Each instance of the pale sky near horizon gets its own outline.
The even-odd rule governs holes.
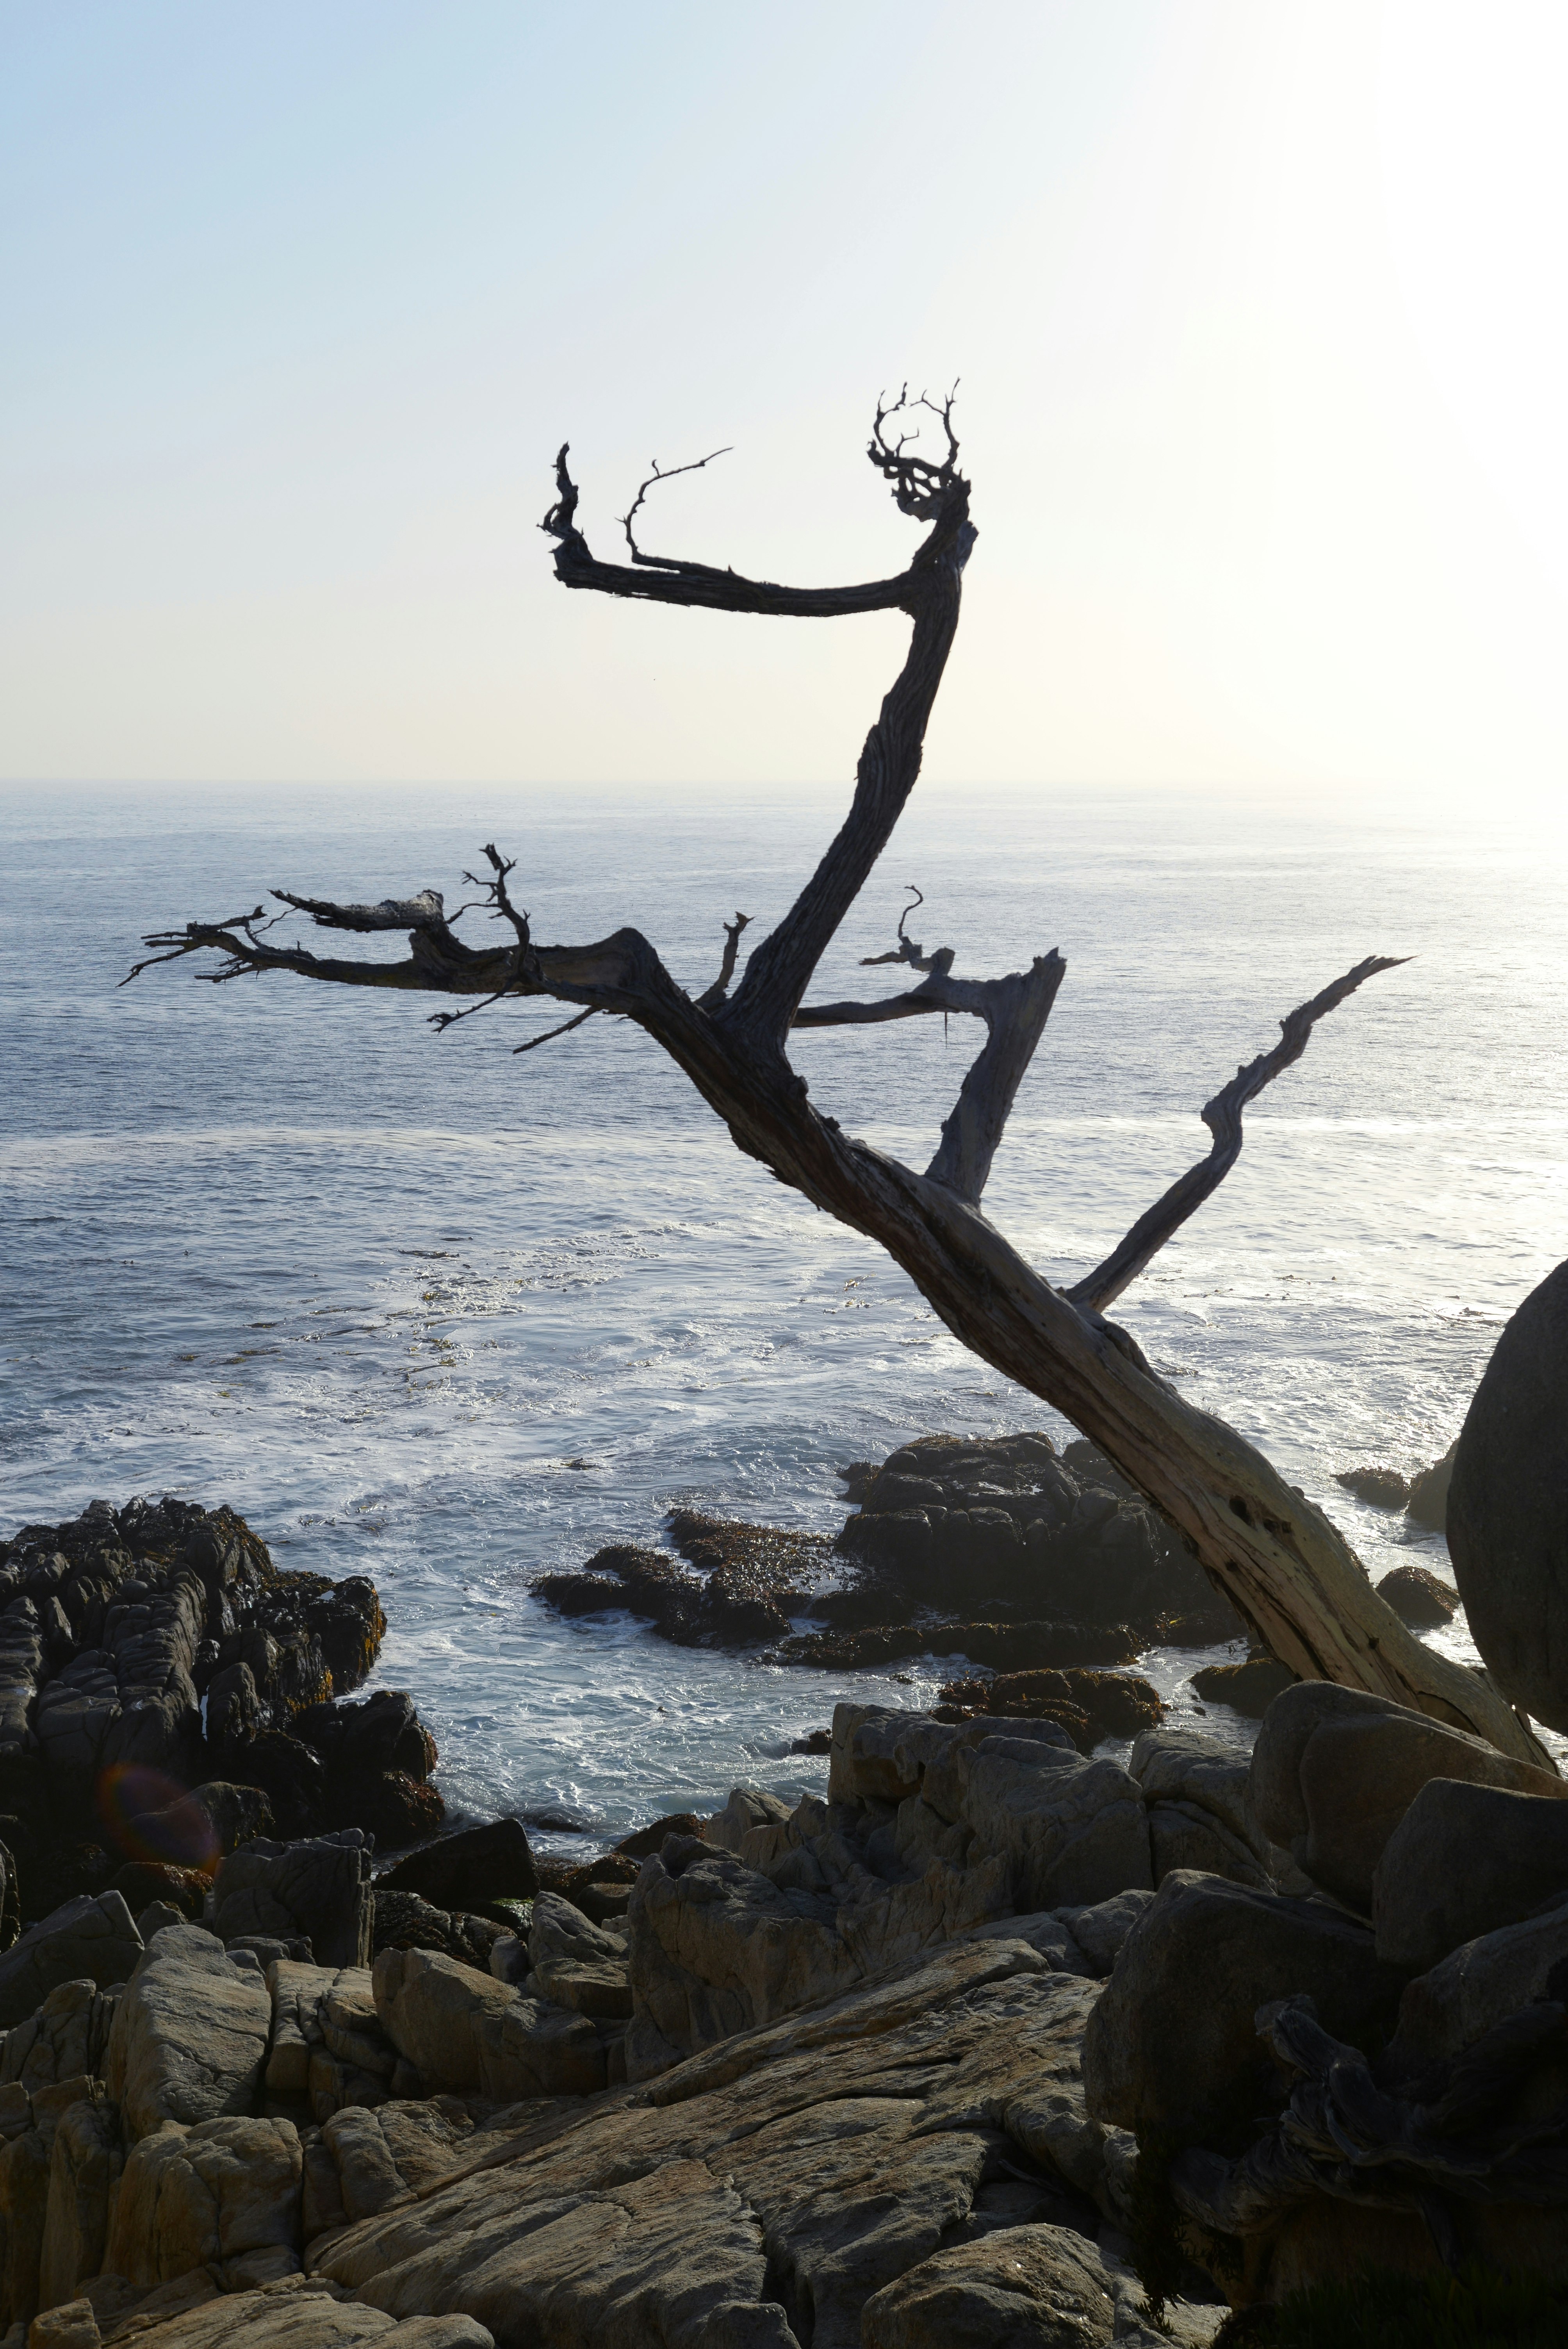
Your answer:
[[[569,437],[597,553],[645,470],[736,444],[720,464],[662,492],[648,543],[801,583],[885,574],[917,543],[860,452],[879,388],[962,379],[959,415],[981,535],[926,767],[945,782],[1202,783],[1288,796],[1384,789],[1554,806],[1568,766],[1563,647],[1568,610],[1568,331],[1566,327],[1568,14],[1558,0],[1048,0],[738,8],[696,0],[551,8],[487,0],[0,1],[0,775],[15,780],[363,781],[382,779],[781,785],[847,775],[903,642],[895,616],[821,624],[664,612],[561,591],[538,532],[556,444]]]

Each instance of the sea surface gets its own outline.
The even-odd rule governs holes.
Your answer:
[[[522,1059],[511,1048],[564,1016],[552,1006],[502,1006],[438,1038],[420,997],[319,988],[283,976],[211,987],[187,961],[119,986],[145,930],[251,908],[273,886],[361,899],[436,885],[454,905],[487,839],[519,858],[513,886],[542,940],[586,940],[634,923],[694,990],[715,976],[726,917],[777,918],[836,825],[843,795],[549,792],[468,787],[381,792],[55,787],[0,795],[0,1526],[74,1515],[89,1498],[168,1491],[241,1508],[286,1565],[375,1577],[390,1620],[377,1683],[409,1688],[437,1735],[452,1813],[552,1812],[604,1837],[670,1809],[717,1806],[739,1778],[790,1794],[823,1785],[826,1763],[788,1750],[850,1693],[918,1703],[941,1674],[830,1676],[667,1648],[629,1618],[562,1624],[530,1597],[529,1578],[615,1539],[653,1542],[675,1503],[825,1531],[843,1521],[836,1468],[928,1431],[1070,1430],[956,1345],[895,1267],[753,1165],[640,1031],[603,1018]],[[912,934],[985,975],[1059,945],[1069,971],[992,1176],[987,1211],[1052,1278],[1092,1264],[1208,1141],[1197,1110],[1292,1007],[1369,951],[1412,957],[1336,1012],[1249,1118],[1246,1149],[1226,1185],[1116,1309],[1159,1366],[1261,1446],[1345,1527],[1374,1575],[1408,1557],[1447,1570],[1441,1541],[1353,1501],[1333,1476],[1356,1463],[1427,1464],[1450,1442],[1504,1319],[1568,1247],[1568,866],[1562,837],[1498,814],[1280,806],[1192,792],[972,792],[923,788],[820,977],[823,992],[893,991],[898,974],[855,965],[890,944],[908,882],[925,891]],[[851,1129],[923,1165],[977,1036],[934,1019],[796,1040],[815,1100]],[[1198,1657],[1164,1652],[1145,1666],[1180,1708]]]

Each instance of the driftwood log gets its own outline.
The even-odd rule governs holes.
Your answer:
[[[677,1063],[741,1148],[811,1202],[886,1248],[958,1339],[995,1368],[1065,1414],[1187,1537],[1209,1575],[1271,1651],[1297,1673],[1380,1693],[1533,1760],[1543,1758],[1529,1730],[1487,1678],[1425,1648],[1380,1599],[1342,1535],[1232,1428],[1183,1401],[1105,1311],[1236,1162],[1245,1105],[1304,1052],[1315,1024],[1391,961],[1370,956],[1289,1015],[1279,1043],[1239,1071],[1202,1111],[1212,1138],[1209,1153],[1143,1215],[1104,1262],[1065,1290],[1041,1278],[981,1211],[983,1190],[1018,1087],[1037,1045],[1066,969],[1055,949],[1019,972],[983,980],[954,977],[953,948],[926,953],[903,933],[891,955],[918,978],[906,991],[868,1001],[804,1004],[816,968],[883,851],[918,777],[925,730],[958,623],[964,571],[976,539],[948,399],[940,404],[901,398],[876,414],[868,452],[903,515],[930,526],[911,564],[896,576],[843,588],[794,588],[641,552],[633,527],[656,472],[643,485],[624,523],[630,564],[595,559],[575,521],[578,498],[563,446],[555,463],[557,497],[543,520],[565,587],[725,612],[821,618],[881,610],[903,610],[913,622],[908,655],[865,741],[849,814],[794,904],[736,973],[747,916],[727,924],[719,977],[696,999],[676,984],[646,937],[631,926],[588,944],[542,944],[510,889],[514,864],[490,845],[483,876],[467,875],[507,935],[503,945],[471,946],[458,936],[437,890],[373,905],[337,904],[279,890],[272,896],[328,931],[407,933],[409,955],[395,963],[342,959],[275,941],[266,909],[148,936],[149,964],[215,950],[214,981],[277,970],[327,983],[475,998],[465,1009],[433,1015],[440,1028],[507,998],[547,996],[576,1009],[568,1029],[602,1013],[632,1019]],[[905,1166],[817,1112],[786,1049],[791,1030],[893,1021],[937,1013],[973,1015],[986,1032],[924,1173]],[[922,455],[908,426],[923,406],[943,433],[941,454]]]

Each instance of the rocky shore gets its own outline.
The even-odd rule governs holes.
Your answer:
[[[665,1637],[773,1646],[811,1662],[810,1641],[907,1631],[956,1664],[934,1712],[835,1707],[826,1793],[794,1804],[742,1785],[716,1814],[663,1818],[575,1868],[534,1853],[516,1819],[441,1834],[434,1744],[407,1695],[355,1699],[385,1629],[372,1586],[282,1574],[242,1519],[178,1503],[106,1506],[1,1545],[0,2349],[387,2341],[390,2348],[1006,2349],[1213,2340],[1228,2313],[1374,2263],[1418,2271],[1477,2257],[1568,2280],[1568,1808],[1563,1780],[1383,1700],[1253,1668],[1262,1721],[1253,1752],[1169,1721],[1147,1680],[1043,1636],[1183,1622],[1191,1564],[1091,1460],[1026,1437],[984,1447],[930,1440],[854,1478],[860,1504],[837,1545],[688,1516],[666,1552],[604,1555],[545,1594],[568,1606],[583,1580],[664,1594]],[[975,1625],[1025,1635],[1018,1649],[975,1653]]]

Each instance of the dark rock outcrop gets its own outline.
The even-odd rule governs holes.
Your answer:
[[[1429,1779],[1449,1779],[1561,1800],[1568,1796],[1568,1783],[1542,1768],[1513,1760],[1477,1738],[1366,1692],[1316,1681],[1294,1685],[1271,1704],[1253,1754],[1250,1778],[1253,1816],[1275,1844],[1287,1849],[1312,1880],[1363,1915],[1371,1914],[1375,1873],[1393,1832]]]
[[[1438,1777],[1422,1785],[1389,1837],[1374,1874],[1372,1914],[1379,1955],[1390,1962],[1424,1971],[1463,1944],[1561,1906],[1568,1897],[1568,1802],[1538,1794]]]
[[[1239,1663],[1210,1666],[1196,1672],[1191,1679],[1194,1691],[1205,1702],[1224,1703],[1245,1717],[1262,1720],[1277,1696],[1297,1682],[1290,1669],[1269,1655],[1254,1655]]]
[[[1151,2137],[1219,2144],[1283,2102],[1283,2088],[1255,2031],[1256,2010],[1272,2001],[1305,1992],[1315,2000],[1324,2028],[1356,2042],[1391,2026],[1407,1975],[1378,1961],[1370,1930],[1323,1902],[1286,1899],[1205,1874],[1169,1875],[1132,1928],[1086,2033],[1082,2066],[1090,2115]]]
[[[1172,1636],[1178,1623],[1210,1641],[1234,1636],[1243,1627],[1181,1541],[1090,1444],[1075,1441],[1060,1454],[1043,1433],[981,1441],[946,1436],[923,1437],[895,1452],[863,1485],[861,1510],[846,1523],[838,1546],[856,1570],[855,1601],[886,1601],[883,1621],[899,1622],[912,1607],[935,1609],[951,1618],[959,1597],[968,1618],[1132,1626],[1146,1640]]]
[[[387,1889],[378,1884],[373,1895],[372,1955],[385,1949],[425,1949],[452,1957],[482,1971],[489,1971],[491,1951],[505,1930],[491,1919],[469,1912],[444,1910],[412,1891]]]
[[[1449,1545],[1471,1635],[1498,1683],[1511,1702],[1556,1730],[1568,1729],[1568,1264],[1563,1264],[1527,1297],[1506,1325],[1470,1404],[1453,1456],[1447,1515]]]
[[[435,1750],[406,1698],[386,1692],[356,1709],[331,1703],[366,1678],[385,1633],[385,1618],[372,1583],[282,1570],[242,1516],[168,1496],[114,1506],[98,1500],[72,1522],[28,1526],[0,1547],[0,1828],[15,1849],[26,1913],[43,1914],[73,1894],[99,1892],[119,1864],[210,1869],[235,1841],[271,1821],[286,1837],[356,1823],[388,1840],[409,1841],[440,1823],[440,1795],[426,1784]],[[320,1745],[342,1766],[325,1771]],[[226,1786],[223,1818],[211,1804]]]
[[[1409,1482],[1401,1473],[1385,1466],[1367,1465],[1336,1473],[1334,1481],[1370,1506],[1391,1510],[1405,1510],[1409,1497]]]
[[[526,1833],[516,1818],[503,1818],[440,1837],[411,1854],[377,1878],[377,1893],[413,1891],[438,1909],[484,1915],[491,1902],[531,1899],[539,1889],[539,1878]]]
[[[806,1633],[790,1638],[778,1651],[779,1661],[838,1671],[868,1669],[916,1656],[954,1657],[1012,1673],[1039,1670],[1114,1666],[1133,1661],[1139,1651],[1139,1639],[1129,1626],[1047,1621],[967,1621],[948,1619],[900,1626],[877,1626],[856,1631]]]
[[[939,1692],[944,1707],[956,1707],[963,1715],[990,1714],[1055,1720],[1067,1729],[1080,1751],[1088,1752],[1104,1739],[1130,1739],[1162,1719],[1164,1705],[1151,1683],[1140,1676],[1114,1671],[1072,1670],[1002,1672],[988,1682],[971,1680],[946,1683]]]
[[[581,1571],[537,1576],[531,1585],[533,1594],[567,1617],[624,1610],[646,1618],[658,1633],[677,1645],[740,1648],[783,1639],[790,1633],[790,1615],[806,1610],[810,1585],[820,1578],[831,1548],[827,1537],[676,1510],[665,1522],[671,1537],[690,1572],[666,1552],[629,1545],[610,1545],[593,1555]]]
[[[580,1571],[535,1577],[532,1593],[568,1617],[629,1610],[677,1645],[733,1647],[776,1643],[779,1661],[838,1671],[866,1669],[914,1655],[954,1655],[1007,1671],[1125,1663],[1150,1640],[1200,1646],[1237,1637],[1243,1627],[1182,1543],[1089,1443],[1073,1442],[1059,1457],[1048,1435],[1029,1433],[987,1440],[925,1436],[899,1449],[878,1469],[859,1462],[844,1474],[848,1497],[861,1504],[831,1546],[825,1537],[675,1511],[666,1525],[679,1555],[621,1543],[599,1550]],[[790,1619],[804,1613],[828,1628],[790,1638]],[[821,1589],[832,1549],[841,1563],[842,1588]]]
[[[1408,1627],[1417,1630],[1437,1629],[1449,1622],[1459,1610],[1459,1596],[1428,1568],[1407,1564],[1390,1570],[1376,1586],[1378,1594]]]

